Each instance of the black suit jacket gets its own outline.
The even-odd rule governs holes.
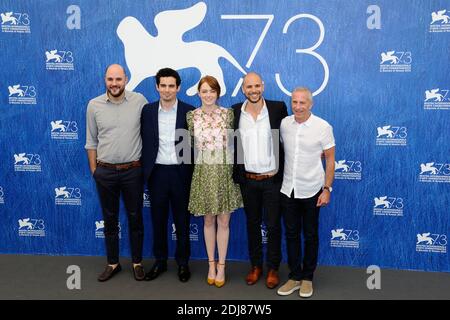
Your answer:
[[[159,100],[145,105],[142,110],[141,117],[142,154],[141,159],[145,181],[147,182],[151,174],[157,157],[159,146],[159,129],[158,118]],[[189,142],[184,139],[190,139],[186,117],[187,112],[194,110],[194,107],[179,100],[178,101],[176,123],[176,129],[186,129],[185,136],[177,137],[178,138],[175,142],[175,146],[182,142],[187,144]],[[186,183],[189,183],[191,178],[193,169],[192,152],[190,152],[190,162],[180,164],[182,170],[181,170]],[[183,156],[183,148],[177,156],[180,163]]]
[[[273,148],[276,160],[276,164],[278,171],[275,177],[275,181],[282,181],[284,164],[284,152],[280,140],[280,135],[279,130],[282,119],[288,116],[286,104],[282,101],[275,101],[265,100],[269,115],[270,126],[272,130],[277,129],[279,134],[272,133]],[[237,131],[235,142],[235,153],[233,169],[233,179],[235,183],[245,183],[246,179],[245,174],[245,166],[243,163],[243,157],[238,157],[243,154],[243,149],[239,133]],[[234,113],[234,129],[238,131],[242,105],[244,103],[239,103],[232,106]],[[241,158],[241,164],[238,163],[239,158]]]

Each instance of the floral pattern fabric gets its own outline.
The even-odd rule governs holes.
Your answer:
[[[193,141],[195,153],[195,164],[191,187],[189,205],[189,211],[196,216],[202,216],[208,214],[216,215],[231,212],[242,206],[242,199],[239,186],[233,182],[232,177],[233,160],[231,147],[232,143],[230,136],[233,126],[233,110],[220,107],[210,112],[206,112],[199,108],[193,111],[187,112],[187,119],[188,127]]]

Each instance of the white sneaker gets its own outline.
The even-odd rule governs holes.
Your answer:
[[[308,298],[312,296],[313,294],[313,288],[312,281],[304,280],[303,279],[299,292],[299,296],[303,298]]]
[[[291,294],[295,291],[301,288],[301,283],[303,282],[289,279],[285,284],[278,289],[277,294],[282,296],[286,296]]]

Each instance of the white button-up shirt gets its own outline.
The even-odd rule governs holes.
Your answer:
[[[178,101],[177,99],[174,105],[168,112],[162,108],[160,103],[158,111],[159,147],[156,162],[157,164],[170,165],[177,164],[178,162],[176,154],[175,143],[175,137],[176,121],[177,113]]]
[[[288,116],[282,120],[280,128],[285,154],[284,174],[281,192],[290,198],[293,190],[295,198],[303,199],[312,197],[324,186],[325,174],[321,157],[323,150],[327,150],[335,146],[332,126],[324,120],[312,114],[311,114],[307,121],[300,124],[295,120],[294,115]]]
[[[273,148],[272,137],[268,110],[265,101],[261,111],[256,120],[245,109],[248,101],[246,100],[243,104],[241,110],[241,114],[239,122],[239,128],[244,154],[244,160],[245,170],[251,172],[261,174],[272,172],[276,169],[276,161]]]

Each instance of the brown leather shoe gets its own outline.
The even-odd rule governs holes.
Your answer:
[[[278,271],[273,269],[270,269],[267,275],[266,280],[266,284],[267,288],[272,289],[278,286],[279,284],[279,280]]]
[[[253,285],[258,281],[262,274],[262,267],[254,266],[252,268],[246,277],[246,283],[249,285]]]
[[[114,269],[111,265],[107,265],[103,273],[98,276],[98,281],[103,282],[108,280],[114,276],[116,274],[121,271],[121,266],[119,263]]]
[[[141,264],[137,264],[139,265],[133,266],[133,274],[136,281],[140,281],[144,280],[145,276],[145,272],[143,266]]]

